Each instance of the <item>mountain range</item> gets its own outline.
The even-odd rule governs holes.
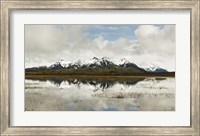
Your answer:
[[[120,59],[122,60],[118,63],[120,64],[116,64],[105,57],[101,58],[94,57],[87,62],[85,62],[81,60],[77,60],[77,61],[73,63],[69,62],[67,63],[62,59],[59,61],[53,64],[48,67],[49,66],[43,66],[28,68],[26,68],[26,71],[41,70],[47,69],[51,70],[55,70],[72,69],[76,69],[93,68],[109,68],[107,69],[116,68],[123,68],[134,69],[138,71],[145,72],[169,72],[166,69],[162,68],[159,67],[154,65],[149,67],[143,68],[140,67],[136,65],[136,64],[125,59]]]

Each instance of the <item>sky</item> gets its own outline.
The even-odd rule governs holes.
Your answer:
[[[74,62],[80,59],[86,61],[95,57],[99,58],[106,57],[115,62],[117,62],[124,58],[138,65],[147,67],[151,65],[155,65],[168,70],[169,71],[175,71],[175,50],[176,46],[175,35],[175,25],[143,25],[135,24],[125,25],[121,24],[105,25],[66,25],[25,25],[25,67],[44,66],[44,65],[48,66],[62,59],[67,62]]]

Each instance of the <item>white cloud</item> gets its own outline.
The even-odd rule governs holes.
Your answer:
[[[110,41],[100,36],[94,39],[87,38],[87,29],[88,25],[25,25],[25,55],[26,67],[42,65],[46,64],[48,65],[62,58],[66,61],[75,61],[79,59],[87,60],[94,57],[108,57],[112,59],[117,59],[126,58],[133,61],[137,64],[148,63],[155,64],[168,69],[169,70],[175,70],[175,25],[166,25],[162,28],[154,25],[140,25],[135,31],[136,40],[131,40],[125,37],[120,37],[114,41]]]
[[[175,53],[175,26],[173,25],[166,25],[162,30],[160,27],[152,25],[140,25],[137,30],[135,32],[136,37],[137,35],[138,43],[141,47],[141,51],[150,53],[155,54],[166,55],[166,56],[170,55],[174,55]]]
[[[30,61],[35,64],[39,63],[46,62],[46,63],[56,61],[59,57],[63,57],[62,56],[63,51],[69,50],[74,47],[72,45],[76,44],[83,39],[85,35],[84,31],[84,27],[81,25],[73,25],[69,27],[66,25],[59,26],[57,25],[25,25],[25,47],[26,65],[31,65],[31,64],[27,62]]]
[[[150,63],[154,62],[158,65],[168,69],[169,70],[175,70],[175,49],[176,45],[175,36],[175,25],[166,25],[162,28],[152,25],[142,25],[138,27],[138,28],[135,32],[136,37],[137,35],[137,43],[139,44],[138,53],[139,51],[142,55],[140,57],[144,56],[145,54],[147,62]]]
[[[105,47],[107,46],[108,42],[107,40],[106,40],[101,36],[98,37],[93,40],[94,41],[94,45],[97,45],[100,50],[101,50]]]

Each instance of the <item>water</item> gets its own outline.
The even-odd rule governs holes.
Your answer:
[[[25,110],[28,111],[175,111],[175,78],[129,78],[125,79],[117,78],[108,78],[104,79],[100,78],[95,79],[77,78],[69,78],[65,79],[59,78],[43,78],[39,79],[25,79]]]

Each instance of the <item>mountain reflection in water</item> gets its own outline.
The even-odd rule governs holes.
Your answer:
[[[64,77],[45,77],[39,78],[34,77],[30,78],[25,78],[25,111],[175,111],[175,78],[161,78],[163,77],[155,78],[156,77],[148,78],[120,77]]]
[[[70,85],[75,85],[80,88],[81,84],[86,85],[91,85],[95,87],[96,89],[93,91],[95,92],[99,90],[105,91],[106,89],[110,88],[116,84],[120,84],[126,86],[130,86],[134,85],[140,81],[144,80],[146,78],[138,78],[122,79],[94,79],[80,78],[82,79],[74,78],[46,78],[48,79],[40,78],[26,78],[26,79],[44,82],[48,81],[55,85],[55,86],[59,87],[63,82],[67,82]],[[167,78],[161,78],[158,80],[164,80]]]

